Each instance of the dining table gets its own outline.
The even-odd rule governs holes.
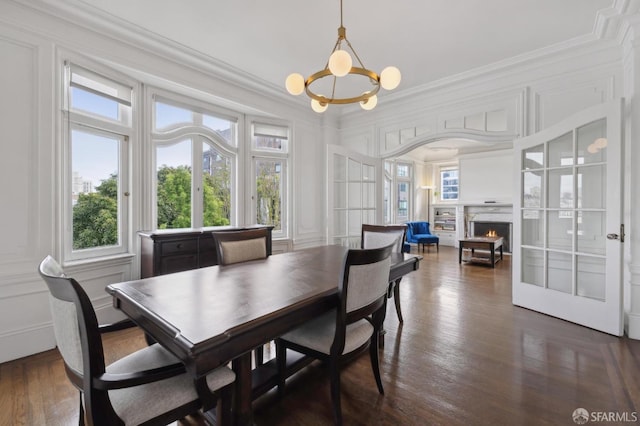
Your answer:
[[[336,307],[338,286],[348,248],[336,245],[327,245],[272,255],[262,259],[225,266],[213,266],[107,285],[106,290],[113,298],[114,307],[120,310],[135,322],[143,331],[182,361],[190,374],[197,380],[218,367],[231,363],[236,376],[233,410],[234,423],[239,425],[252,424],[252,401],[277,385],[277,371],[274,360],[252,368],[251,351],[291,330],[303,323]],[[392,253],[389,281],[395,281],[419,267],[421,256],[404,253]],[[287,374],[291,374],[309,362],[302,357],[288,357]]]

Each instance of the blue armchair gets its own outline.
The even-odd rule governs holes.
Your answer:
[[[430,233],[430,226],[429,222],[423,221],[417,221],[413,222],[407,222],[406,243],[414,243],[418,245],[418,247],[422,246],[422,251],[424,251],[424,245],[430,245],[435,244],[439,252],[439,237]]]

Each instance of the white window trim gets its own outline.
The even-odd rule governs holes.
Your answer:
[[[437,180],[439,188],[438,203],[441,204],[448,204],[446,203],[454,204],[458,203],[460,196],[460,169],[458,164],[450,164],[448,165],[442,165],[438,167],[438,176]],[[455,199],[443,199],[443,191],[442,172],[446,171],[449,170],[458,170],[458,197]]]
[[[60,239],[59,251],[62,255],[62,262],[66,265],[86,260],[110,257],[129,253],[131,242],[130,228],[131,224],[131,207],[130,196],[131,190],[130,157],[132,146],[136,142],[137,128],[134,109],[136,95],[140,90],[137,82],[115,71],[86,59],[67,53],[59,52],[58,61],[58,69],[62,70],[59,75],[59,104],[61,105],[59,119],[61,123],[60,180],[60,185],[57,190],[60,195],[60,217],[63,219],[58,222]],[[119,244],[111,246],[74,250],[73,245],[72,165],[71,138],[71,129],[84,127],[91,133],[103,133],[120,140],[119,170],[120,192],[118,200],[118,236]],[[70,94],[71,66],[76,70],[86,70],[88,73],[98,75],[117,84],[131,88],[131,115],[121,122],[118,122],[90,114],[70,110]]]
[[[393,162],[393,185],[394,199],[393,210],[395,223],[402,222],[411,221],[413,217],[413,211],[414,201],[413,197],[414,191],[413,184],[413,180],[415,165],[409,161],[398,160]],[[407,183],[408,187],[408,193],[407,200],[408,202],[406,219],[399,219],[398,208],[399,197],[398,199],[399,192],[397,189],[399,183]],[[409,176],[403,177],[398,176],[398,165],[405,165],[409,167]]]
[[[292,137],[293,133],[291,124],[285,120],[277,120],[264,117],[248,116],[246,121],[247,125],[246,133],[247,137],[247,145],[250,149],[250,154],[247,160],[247,166],[250,171],[251,181],[250,192],[247,196],[246,204],[249,208],[246,214],[245,220],[247,224],[255,224],[256,220],[257,200],[257,179],[255,163],[257,159],[274,160],[282,161],[283,166],[281,226],[281,230],[272,232],[272,239],[285,239],[289,238],[290,232],[291,203],[289,202],[290,198],[291,184],[291,153],[293,148]],[[288,138],[282,150],[256,148],[253,138],[253,128],[254,124],[258,124],[271,125],[288,129]]]
[[[149,167],[150,177],[148,187],[150,201],[148,207],[152,228],[157,230],[157,174],[156,147],[162,145],[170,145],[184,138],[192,138],[192,167],[191,222],[192,228],[198,228],[203,226],[203,200],[202,193],[193,181],[194,177],[202,175],[202,142],[211,144],[223,154],[231,157],[230,214],[230,225],[238,225],[238,212],[243,210],[237,202],[243,198],[238,194],[238,188],[243,188],[238,177],[242,175],[241,148],[241,131],[243,120],[242,115],[199,100],[154,87],[147,87],[145,99],[149,110],[146,120],[150,144],[148,148],[151,155]],[[183,108],[202,114],[213,115],[236,123],[235,136],[235,143],[231,146],[215,132],[198,122],[188,125],[171,127],[160,131],[154,131],[155,125],[155,101]]]

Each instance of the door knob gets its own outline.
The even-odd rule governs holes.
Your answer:
[[[607,234],[607,239],[611,240],[615,240],[619,239],[619,235],[615,233],[609,233],[611,234]]]

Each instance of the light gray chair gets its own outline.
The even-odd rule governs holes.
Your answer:
[[[338,304],[337,308],[306,323],[276,339],[278,374],[278,394],[283,395],[286,376],[286,358],[287,348],[328,362],[330,372],[333,413],[336,424],[342,425],[342,417],[340,395],[340,367],[369,348],[372,369],[380,395],[384,393],[379,370],[378,349],[378,336],[385,314],[392,245],[386,247],[373,249],[351,249],[345,256],[342,270],[339,275],[338,296]]]
[[[405,242],[407,229],[407,225],[403,224],[395,225],[378,225],[362,224],[361,248],[376,248],[385,246],[389,244],[393,244],[393,253],[402,253]],[[389,283],[388,294],[389,299],[393,294],[396,312],[400,323],[403,323],[403,319],[400,301],[400,284],[402,277]]]
[[[63,268],[49,255],[39,264],[39,272],[50,291],[50,303],[56,341],[63,358],[66,372],[70,381],[80,392],[79,424],[84,425],[86,409],[86,420],[93,425],[164,425],[180,419],[201,409],[208,410],[214,407],[218,398],[217,413],[219,424],[230,424],[232,392],[235,375],[228,367],[221,367],[195,382],[192,376],[186,374],[184,364],[158,344],[154,344],[124,357],[109,365],[105,365],[101,333],[125,328],[133,323],[99,326],[91,303],[86,293],[76,280],[65,276]]]

